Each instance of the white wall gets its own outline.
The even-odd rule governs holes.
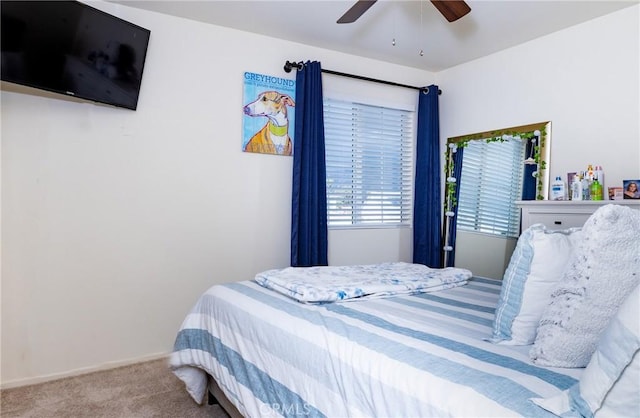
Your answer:
[[[611,14],[437,74],[438,83],[446,93],[440,97],[441,134],[443,143],[450,137],[550,120],[552,135],[550,174],[566,177],[567,172],[585,170],[588,164],[600,165],[604,167],[606,186],[621,186],[623,179],[640,179],[640,34],[639,30],[640,6],[636,5]],[[475,245],[478,238],[461,232],[458,237],[456,265],[468,267],[475,272],[495,271],[495,266],[502,262],[508,263],[512,245],[485,239],[482,246]]]
[[[152,30],[138,111],[2,91],[2,383],[5,387],[165,354],[170,351],[179,325],[200,294],[214,284],[251,278],[261,270],[289,266],[291,176],[292,158],[241,152],[243,72],[247,71],[291,78],[282,68],[286,59],[321,61],[324,68],[416,85],[430,85],[435,77],[431,73],[112,4],[99,2],[96,7]],[[409,230],[369,230],[351,234],[340,230],[338,242],[330,233],[330,262],[334,264],[404,260],[411,258]],[[324,82],[326,93],[358,94],[363,100],[412,104],[417,92],[326,75]]]
[[[152,30],[138,112],[2,91],[2,385],[8,386],[168,353],[180,323],[200,293],[213,284],[251,278],[257,271],[289,265],[291,158],[240,152],[242,91],[242,75],[244,71],[287,76],[281,69],[286,59],[319,59],[325,68],[416,85],[429,85],[437,78],[431,73],[101,2],[97,7]],[[443,92],[441,99],[441,138],[544,120],[553,120],[554,164],[562,173],[589,163],[604,165],[608,182],[639,176],[638,79],[638,6],[436,75]],[[339,264],[410,259],[410,230],[331,231],[330,235],[330,263]],[[347,88],[376,100],[411,101],[407,92],[326,76],[326,91],[346,93]]]

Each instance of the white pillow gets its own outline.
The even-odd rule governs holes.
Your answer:
[[[640,282],[640,211],[623,206],[610,204],[600,208],[588,218],[582,230],[583,238],[577,244],[569,266],[557,287],[552,293],[549,305],[545,308],[530,355],[535,364],[553,367],[586,367],[596,348],[600,335],[625,299]]]
[[[564,273],[576,242],[581,238],[580,228],[573,228],[565,230],[547,230],[543,224],[534,224],[521,234],[504,275],[499,301],[496,310],[493,326],[492,342],[513,345],[527,345],[533,343],[540,318],[549,301],[551,292]]]
[[[554,397],[544,399],[538,398],[531,401],[557,415],[568,416],[570,411],[578,413],[582,416],[607,417],[627,417],[638,416],[640,410],[640,286],[637,286],[620,308],[601,336],[597,349],[586,368],[578,383],[571,388]]]

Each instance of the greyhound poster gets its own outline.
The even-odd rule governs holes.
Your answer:
[[[267,75],[245,72],[244,77],[243,133],[242,146],[243,152],[263,153],[290,156],[292,155],[294,140],[293,136],[295,116],[295,80],[281,78]]]

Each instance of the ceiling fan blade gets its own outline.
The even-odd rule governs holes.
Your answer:
[[[358,0],[344,15],[337,20],[337,23],[341,24],[346,23],[353,23],[371,7],[377,0]]]
[[[441,13],[449,22],[455,21],[469,13],[471,10],[470,6],[467,5],[465,1],[461,0],[431,0],[432,3]]]

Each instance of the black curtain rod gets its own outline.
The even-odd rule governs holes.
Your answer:
[[[428,87],[417,87],[393,82],[371,78],[363,76],[356,75],[334,71],[333,70],[321,69],[322,73],[324,73],[346,77],[351,78],[384,84],[394,86],[407,88],[419,90],[424,91],[428,91]],[[300,70],[304,66],[303,62],[291,62],[287,60],[284,66],[284,72],[290,73],[293,68],[296,68],[296,70]],[[442,94],[442,92],[439,88],[438,95]]]

